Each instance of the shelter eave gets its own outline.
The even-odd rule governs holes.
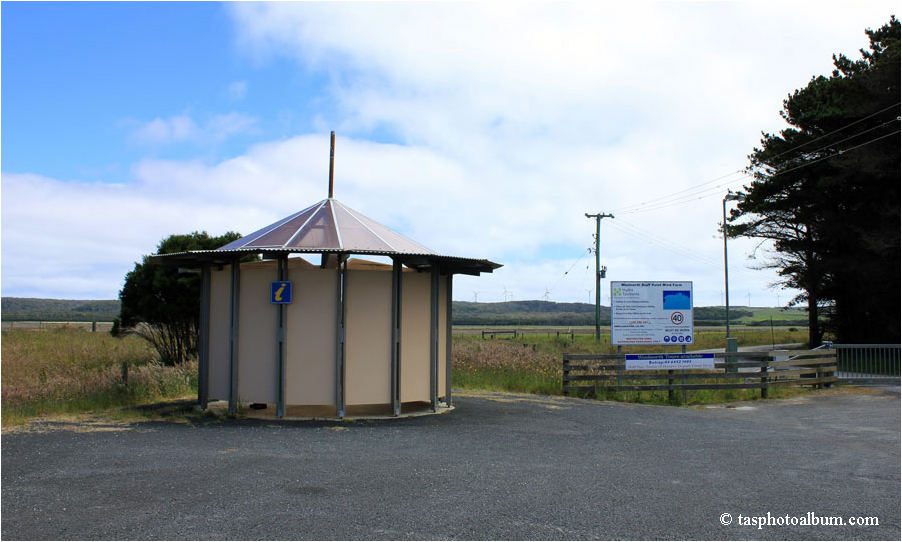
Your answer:
[[[445,274],[464,274],[477,276],[482,273],[490,273],[503,265],[484,259],[475,259],[426,253],[421,254],[358,250],[350,251],[338,249],[313,249],[274,247],[270,249],[260,247],[223,250],[201,250],[159,255],[152,255],[147,258],[152,262],[171,267],[195,267],[202,264],[227,265],[246,256],[263,254],[264,259],[274,259],[292,254],[354,255],[386,256],[397,260],[409,268],[418,269],[427,269],[437,264]]]

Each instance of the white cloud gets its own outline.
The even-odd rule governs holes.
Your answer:
[[[134,130],[130,136],[131,140],[139,145],[158,146],[180,143],[190,143],[202,146],[219,143],[235,135],[252,131],[258,122],[256,118],[244,113],[233,112],[226,114],[210,114],[200,124],[187,114],[178,115],[167,118],[158,117]]]
[[[474,289],[529,284],[522,294],[539,298],[549,277],[547,255],[587,247],[593,227],[584,212],[607,212],[654,199],[742,169],[762,130],[774,131],[783,125],[778,112],[786,95],[816,74],[829,73],[832,53],[842,51],[852,55],[865,43],[864,28],[878,26],[888,19],[891,4],[829,3],[812,18],[809,5],[790,3],[501,3],[337,4],[245,3],[229,5],[243,46],[257,56],[282,55],[293,57],[306,69],[333,74],[330,93],[339,109],[331,121],[341,134],[388,130],[412,149],[450,167],[453,177],[425,169],[414,173],[428,189],[419,197],[405,196],[405,211],[417,235],[435,238],[434,247],[458,253],[485,255],[510,264],[492,276],[459,279]],[[605,230],[601,251],[612,278],[622,280],[679,278],[697,281],[696,291],[706,303],[720,303],[723,289],[722,241],[717,237],[725,185],[696,201],[651,213],[623,214],[619,218],[643,229]],[[756,254],[753,241],[731,240],[731,290],[751,292],[763,303],[773,303],[777,293],[766,287],[778,277],[771,271],[751,271],[745,255]],[[377,209],[392,200],[370,192],[365,199]],[[576,284],[562,296],[582,299]],[[741,188],[742,178],[734,175],[732,188]],[[556,260],[561,274],[569,261]],[[660,236],[652,245],[647,232]]]
[[[318,134],[253,146],[245,155],[210,165],[197,161],[145,160],[133,165],[131,182],[117,185],[60,181],[31,175],[3,174],[3,295],[18,295],[30,288],[50,297],[115,297],[125,274],[141,256],[152,252],[159,241],[170,234],[204,230],[216,235],[232,229],[246,234],[326,197],[328,176],[328,135]],[[472,290],[483,291],[487,302],[505,286],[519,299],[540,297],[549,286],[552,300],[582,300],[591,286],[595,260],[587,256],[569,275],[562,274],[591,242],[594,223],[583,216],[584,211],[595,211],[558,185],[527,180],[522,190],[516,188],[517,178],[497,168],[491,177],[498,186],[486,186],[480,172],[423,147],[379,144],[339,137],[336,145],[335,196],[345,204],[444,254],[494,259],[506,265],[499,272],[476,279],[459,277],[457,299],[470,299]],[[693,258],[681,258],[671,252],[606,227],[602,231],[602,258],[615,280],[670,279],[708,281],[714,285],[695,287],[715,298],[722,289],[721,242],[712,236],[711,221]],[[541,256],[548,247],[556,247],[554,259]],[[741,265],[734,284],[741,288]],[[733,263],[740,261],[737,241]],[[660,234],[674,239],[674,230]],[[34,276],[44,277],[36,287]]]
[[[246,80],[241,80],[230,83],[227,88],[227,93],[230,99],[234,101],[240,101],[244,99],[247,93],[247,88],[248,84]]]
[[[229,229],[248,233],[326,197],[328,174],[328,128],[337,129],[336,197],[347,205],[444,254],[493,259],[506,265],[492,275],[456,279],[456,299],[501,300],[503,285],[518,299],[541,298],[548,287],[552,301],[587,300],[594,281],[594,256],[586,256],[565,275],[593,240],[594,224],[583,213],[613,212],[617,218],[603,221],[600,257],[609,270],[602,297],[610,280],[693,280],[697,305],[721,303],[723,288],[723,244],[717,232],[725,186],[698,200],[652,212],[630,214],[618,210],[690,187],[743,168],[762,131],[781,128],[778,112],[785,95],[830,68],[830,54],[839,51],[852,55],[865,44],[864,27],[883,24],[891,13],[881,4],[819,4],[818,15],[796,4],[708,3],[664,3],[535,3],[230,3],[243,51],[260,56],[279,54],[298,59],[300,69],[325,72],[332,81],[319,98],[330,106],[310,122],[323,128],[317,133],[257,144],[238,157],[213,163],[196,160],[142,160],[132,165],[130,179],[122,186],[69,182],[24,175],[3,174],[3,293],[10,296],[34,287],[34,269],[41,269],[42,282],[78,290],[62,297],[114,297],[132,263],[167,235],[203,229],[218,235]],[[243,113],[198,117],[186,113],[145,123],[132,136],[139,143],[209,145],[258,127],[256,118]],[[744,255],[755,253],[753,241],[729,241],[731,294],[738,303],[773,305],[779,292],[766,288],[777,276],[771,271],[751,271]],[[373,131],[388,131],[402,144],[379,144],[367,140]],[[239,81],[231,85],[235,99],[248,88]]]
[[[196,139],[199,135],[199,129],[193,119],[186,115],[178,115],[166,119],[156,118],[134,131],[131,136],[134,141],[144,144],[166,144]]]

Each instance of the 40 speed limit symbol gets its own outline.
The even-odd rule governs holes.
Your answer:
[[[684,315],[680,312],[674,312],[671,316],[671,321],[673,324],[678,325],[682,324],[684,320]]]

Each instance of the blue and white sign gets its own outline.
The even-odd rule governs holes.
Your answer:
[[[625,370],[662,370],[685,369],[714,369],[714,362],[715,358],[713,353],[702,353],[694,354],[685,353],[681,354],[627,354],[625,357]]]
[[[611,343],[618,345],[664,345],[668,344],[685,345],[693,343],[693,317],[692,282],[639,282],[611,281]]]
[[[292,303],[292,285],[291,281],[273,281],[271,284],[271,304],[288,304]]]

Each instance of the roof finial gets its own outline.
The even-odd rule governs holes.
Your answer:
[[[333,199],[333,181],[334,161],[335,139],[335,133],[333,130],[331,133],[330,162],[329,177],[329,188],[328,195],[329,199]]]

